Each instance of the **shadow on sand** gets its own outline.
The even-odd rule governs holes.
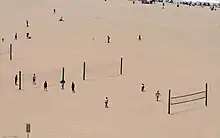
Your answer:
[[[8,52],[1,52],[0,55],[1,56],[9,54]]]
[[[171,115],[175,115],[187,113],[198,110],[204,109],[206,107],[201,105],[196,107],[195,107],[183,110],[178,111],[171,113]]]
[[[90,81],[99,80],[105,79],[109,79],[113,78],[111,79],[116,78],[124,75],[115,74],[117,75],[111,75],[104,77],[103,77],[89,78],[89,77],[84,80],[85,81]]]

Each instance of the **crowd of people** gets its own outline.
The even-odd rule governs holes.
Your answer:
[[[162,3],[162,7],[164,10],[165,3],[174,3],[178,6],[176,7],[179,7],[181,3],[183,5],[193,6],[208,7],[210,7],[211,12],[212,11],[216,11],[218,7],[219,9],[220,7],[220,2],[218,3],[201,2],[186,1],[174,2],[176,0],[165,0],[167,1],[159,0],[137,0],[139,1],[143,4],[149,4]],[[133,4],[135,4],[135,1],[133,1]]]

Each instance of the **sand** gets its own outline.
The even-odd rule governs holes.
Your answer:
[[[220,111],[219,107],[220,85],[220,10],[211,12],[209,8],[203,8],[182,6],[178,8],[174,5],[167,5],[163,11],[160,4],[150,5],[133,4],[125,0],[110,0],[106,3],[101,0],[88,1],[84,0],[77,1],[69,0],[40,0],[34,1],[22,0],[18,1],[9,0],[1,2],[0,7],[1,24],[0,29],[0,37],[5,37],[5,42],[0,44],[0,137],[11,138],[15,136],[19,138],[26,138],[25,127],[26,122],[31,124],[31,131],[30,138],[135,138],[220,138]],[[171,106],[172,115],[168,115],[167,108],[168,90],[172,89],[172,96],[181,95],[204,90],[206,81],[208,85],[208,107],[204,107],[204,100],[179,105]],[[21,92],[14,84],[14,77],[20,69],[22,73],[22,88]],[[66,82],[64,90],[60,90],[61,70],[65,66],[65,78]],[[83,62],[86,62],[86,74],[87,80],[82,81],[82,72]],[[9,43],[13,44],[13,60],[9,61]],[[119,75],[120,57],[123,57],[123,75]],[[32,85],[32,76],[35,72],[37,77],[37,86]],[[72,93],[70,86],[72,81],[76,83],[76,93]],[[155,94],[158,89],[161,93],[160,102],[156,102]],[[110,108],[104,108],[104,100],[108,95]],[[48,92],[43,91],[43,84],[44,80],[48,81]],[[25,37],[26,32],[30,32],[32,39],[28,41]],[[146,91],[141,93],[140,89],[143,82],[146,86]],[[106,44],[106,38],[108,34],[111,38],[111,44]],[[18,33],[18,41],[13,40],[14,33]],[[26,28],[25,23],[29,19],[30,27]],[[61,16],[65,17],[63,22],[58,22]],[[56,15],[51,14],[55,7],[57,11]],[[139,33],[142,37],[141,41],[137,40]]]

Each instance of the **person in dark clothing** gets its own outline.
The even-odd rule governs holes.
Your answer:
[[[48,87],[47,81],[45,81],[44,84],[44,90],[47,91],[47,87]]]
[[[29,22],[30,21],[26,20],[26,27],[29,27]]]
[[[58,20],[61,22],[65,21],[64,20],[62,15],[61,18]]]
[[[17,40],[18,34],[16,32],[14,37],[15,39],[16,40]]]
[[[71,85],[72,91],[74,94],[75,92],[75,85],[73,81]]]
[[[36,85],[36,74],[33,74],[33,79],[32,77],[33,81],[33,84]]]
[[[27,39],[31,39],[30,33],[26,33],[26,37]]]
[[[15,78],[15,85],[19,85],[17,83],[18,79],[18,75],[16,75]]]
[[[30,34],[28,33],[26,33],[26,38],[28,39]]]
[[[141,39],[142,39],[140,34],[138,37],[139,42]]]
[[[105,108],[108,108],[108,101],[109,101],[107,96],[105,99]]]
[[[145,87],[144,84],[142,84],[141,89],[142,93],[143,92],[145,91]]]
[[[53,9],[53,14],[56,14],[56,9]]]
[[[110,43],[110,36],[107,36],[107,43]]]
[[[159,101],[159,96],[161,95],[158,89],[155,95],[156,97],[156,101]]]
[[[4,42],[4,37],[0,40],[3,42]]]

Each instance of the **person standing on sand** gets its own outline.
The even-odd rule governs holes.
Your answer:
[[[53,14],[56,14],[56,9],[53,9]]]
[[[44,84],[44,91],[47,91],[47,87],[48,87],[47,81],[45,81]]]
[[[61,82],[60,80],[61,86],[62,91],[64,88],[65,80],[61,80]]]
[[[26,33],[26,39],[31,39],[30,33]]]
[[[140,42],[142,38],[141,39],[141,35],[140,36],[139,34],[138,39]]]
[[[105,99],[105,108],[108,108],[108,101],[109,101],[107,96]]]
[[[158,89],[155,95],[157,100],[155,101],[159,101],[159,96],[161,96],[160,92],[159,91]]]
[[[18,77],[16,73],[15,80],[15,84],[17,87],[18,83],[17,85]]]
[[[73,93],[75,93],[75,86],[74,82],[72,82],[71,87]]]
[[[27,33],[26,34],[26,38],[29,39],[29,35],[31,34]]]
[[[36,85],[36,74],[33,74],[32,80],[34,85]]]
[[[4,37],[0,40],[3,42],[4,42]]]
[[[29,22],[30,21],[26,20],[26,27],[29,27]]]
[[[19,34],[15,33],[14,39],[17,40],[18,35]]]
[[[110,36],[107,36],[107,43],[110,43]]]
[[[145,91],[145,87],[144,84],[142,84],[141,89],[142,93],[143,92]]]

